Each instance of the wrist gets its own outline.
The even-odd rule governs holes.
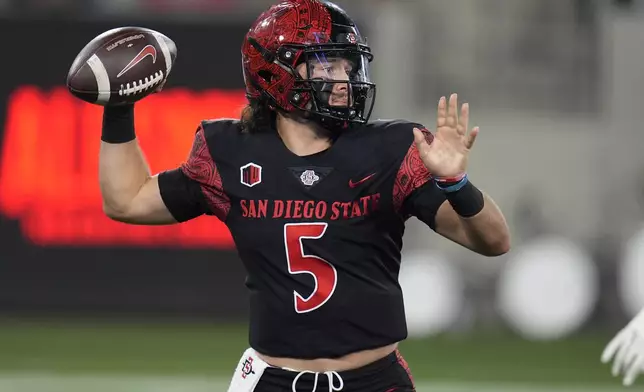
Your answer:
[[[437,187],[443,191],[447,193],[455,192],[461,189],[468,181],[468,177],[466,173],[463,173],[456,176],[448,177],[434,177],[434,182]]]
[[[106,143],[115,144],[125,143],[134,140],[136,137],[134,129],[134,107],[133,103],[128,105],[110,106],[104,106],[101,140]]]
[[[466,218],[474,216],[481,212],[484,206],[484,197],[481,191],[472,184],[466,174],[463,174],[461,178],[455,177],[447,181],[443,178],[439,179],[434,179],[436,186],[444,192],[448,201],[456,213],[460,216]]]

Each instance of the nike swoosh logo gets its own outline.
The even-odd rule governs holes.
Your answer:
[[[153,60],[153,63],[156,63],[157,56],[157,52],[155,47],[151,45],[148,45],[143,48],[117,76],[117,79],[134,67],[144,59],[148,56],[151,56]]]
[[[354,188],[367,181],[373,177],[377,173],[372,173],[372,174],[356,182],[352,181],[354,180],[349,180],[349,186],[350,188]]]

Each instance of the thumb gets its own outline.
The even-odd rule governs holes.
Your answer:
[[[604,363],[608,363],[614,356],[618,349],[621,345],[622,343],[621,338],[621,334],[611,340],[602,353],[601,358],[601,362]]]
[[[425,136],[421,130],[417,128],[414,128],[413,131],[414,137],[414,141],[417,145],[419,147],[428,143],[426,139]]]
[[[163,89],[167,80],[165,80],[158,86],[154,89],[153,93],[160,93]]]

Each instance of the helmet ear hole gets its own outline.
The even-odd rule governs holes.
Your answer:
[[[258,72],[258,76],[262,78],[265,82],[270,83],[272,83],[271,82],[273,78],[273,73],[268,70],[261,70],[259,71]]]

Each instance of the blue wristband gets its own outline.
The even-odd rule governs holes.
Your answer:
[[[435,181],[436,186],[443,191],[447,193],[450,193],[458,191],[464,187],[468,182],[469,181],[467,175],[465,175],[462,179],[457,182],[451,182],[447,183],[445,182]]]

